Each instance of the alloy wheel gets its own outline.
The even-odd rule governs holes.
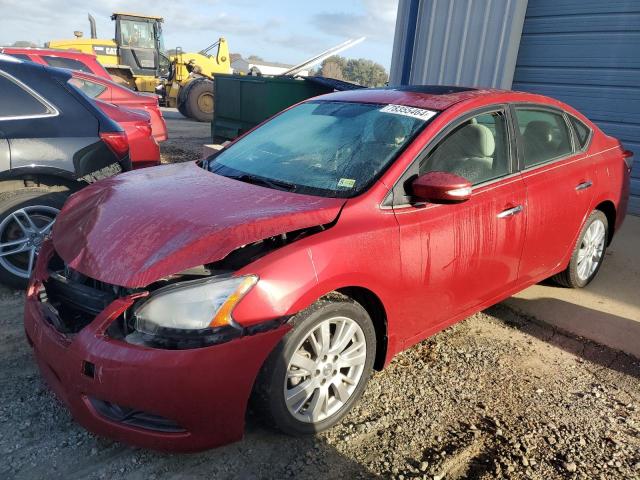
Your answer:
[[[606,230],[604,223],[600,220],[596,218],[587,229],[584,235],[578,252],[577,263],[577,274],[580,279],[585,281],[591,277],[597,269],[604,253]]]
[[[17,209],[6,217],[0,224],[0,265],[12,274],[22,278],[29,278],[37,255],[43,242],[51,230],[59,210],[53,207],[44,205],[36,205]]]
[[[288,364],[284,389],[286,406],[290,414],[298,420],[307,423],[316,423],[326,419],[337,413],[352,396],[363,374],[367,351],[365,336],[361,327],[352,319],[345,317],[335,317],[323,321],[314,327],[296,348]]]

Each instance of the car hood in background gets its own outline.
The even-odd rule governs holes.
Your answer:
[[[195,266],[220,260],[233,250],[247,244],[279,234],[329,223],[336,218],[345,200],[311,196],[286,192],[245,183],[208,172],[194,163],[169,165],[122,174],[91,185],[70,197],[56,220],[52,236],[56,251],[71,268],[99,281],[132,288],[145,286],[161,278]]]

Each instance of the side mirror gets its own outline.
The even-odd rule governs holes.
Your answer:
[[[435,171],[426,173],[414,179],[411,184],[412,194],[420,200],[429,201],[433,203],[458,203],[466,201],[470,198],[472,191],[472,186],[470,182],[463,177],[451,173]]]

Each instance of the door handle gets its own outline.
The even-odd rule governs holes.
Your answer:
[[[518,206],[504,210],[497,215],[497,218],[505,218],[513,216],[521,212],[522,212],[523,208],[520,204]]]
[[[593,182],[591,181],[586,181],[579,184],[575,187],[575,190],[578,191],[584,190],[591,187],[593,184]]]

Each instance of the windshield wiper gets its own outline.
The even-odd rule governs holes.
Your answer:
[[[278,180],[268,179],[249,174],[241,174],[243,175],[229,176],[229,177],[237,180],[252,184],[286,191],[293,192],[297,189],[297,185],[283,181]]]

